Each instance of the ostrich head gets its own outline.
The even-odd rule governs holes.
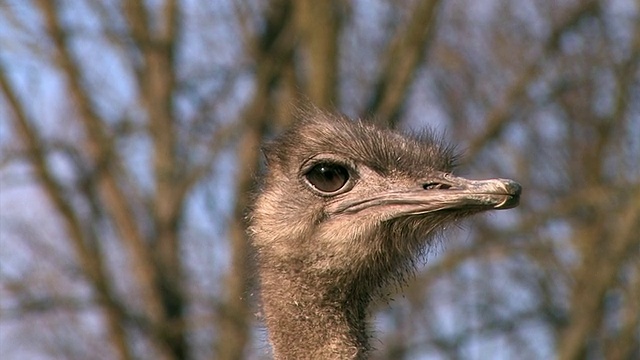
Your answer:
[[[470,180],[452,175],[456,157],[453,148],[431,133],[409,136],[361,122],[312,110],[275,141],[265,147],[267,169],[262,186],[251,213],[250,233],[258,254],[266,319],[277,358],[286,352],[280,351],[285,343],[292,344],[292,338],[306,332],[304,323],[291,323],[291,318],[302,317],[308,319],[308,326],[331,326],[337,328],[344,322],[346,334],[329,334],[316,341],[337,349],[335,353],[316,353],[340,357],[350,349],[356,358],[366,353],[367,333],[364,319],[368,302],[384,284],[400,278],[426,248],[432,235],[458,219],[482,211],[515,207],[519,201],[520,186],[513,181],[500,179]],[[323,324],[322,319],[334,319],[337,323]],[[342,349],[340,342],[348,342],[349,347]],[[295,352],[290,358],[301,355]]]

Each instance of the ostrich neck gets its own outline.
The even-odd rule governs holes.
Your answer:
[[[355,295],[355,291],[348,290],[348,286],[341,288],[331,285],[336,279],[313,278],[306,274],[291,269],[279,271],[268,267],[261,272],[263,311],[275,359],[365,359],[369,347],[366,320],[366,309],[368,302],[365,297]]]

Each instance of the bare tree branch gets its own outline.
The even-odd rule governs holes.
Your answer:
[[[44,142],[30,122],[14,91],[5,75],[7,72],[4,66],[0,66],[0,86],[14,115],[13,119],[15,126],[31,155],[30,160],[36,172],[36,176],[42,183],[45,194],[58,211],[68,230],[76,254],[76,258],[81,268],[98,295],[107,324],[109,335],[119,359],[132,359],[126,340],[122,325],[122,315],[119,310],[120,306],[115,301],[109,278],[105,273],[102,257],[95,246],[97,240],[93,239],[87,240],[87,233],[83,230],[82,221],[72,206],[68,201],[60,185],[48,166],[45,153],[42,146]]]
[[[579,5],[557,25],[546,41],[539,56],[533,61],[520,73],[516,79],[504,92],[505,95],[501,101],[490,109],[483,123],[483,132],[472,139],[466,149],[466,151],[470,156],[474,156],[484,146],[491,140],[497,138],[502,132],[512,119],[512,113],[516,107],[526,95],[526,91],[542,70],[542,65],[552,57],[552,53],[557,50],[559,40],[562,35],[574,28],[579,21],[584,18],[590,16],[594,16],[599,10],[598,0],[589,0]]]
[[[640,241],[637,236],[640,226],[640,185],[631,191],[626,201],[625,207],[621,209],[621,215],[614,226],[615,232],[607,234],[592,231],[589,235],[585,234],[580,241],[586,241],[590,244],[584,247],[581,264],[575,268],[574,276],[576,283],[570,307],[571,311],[569,325],[563,330],[559,343],[558,358],[564,360],[580,358],[585,352],[588,345],[588,341],[600,327],[605,315],[603,310],[606,292],[616,283],[615,278],[621,270],[621,266],[634,250],[640,248]],[[608,239],[607,244],[602,244],[602,239]],[[595,273],[589,269],[598,269]]]
[[[301,43],[305,47],[309,77],[306,83],[306,87],[309,98],[315,105],[327,108],[333,107],[339,98],[338,85],[339,68],[338,63],[339,39],[341,27],[340,1],[319,1],[305,0],[295,2],[297,24],[304,39]]]
[[[131,256],[135,259],[133,272],[137,277],[140,289],[150,315],[154,319],[158,320],[162,318],[161,307],[156,292],[153,288],[155,273],[148,260],[150,258],[149,253],[144,244],[143,237],[136,223],[132,211],[129,207],[125,196],[112,172],[104,171],[99,183],[103,198],[116,225],[121,233],[123,242],[129,249]],[[61,69],[69,79],[71,93],[80,111],[80,119],[87,130],[88,139],[85,143],[88,152],[96,164],[103,164],[116,156],[113,150],[99,115],[94,112],[91,102],[82,88],[79,68],[72,59],[66,43],[67,40],[59,24],[53,2],[44,0],[38,3],[46,19],[47,31],[54,41],[57,56]]]
[[[435,27],[435,20],[440,0],[418,1],[405,28],[397,32],[394,39],[386,50],[382,66],[375,83],[372,96],[366,110],[366,114],[374,114],[377,121],[394,126],[399,118],[402,106],[405,100],[404,95],[413,82],[415,71],[420,65],[433,34]]]

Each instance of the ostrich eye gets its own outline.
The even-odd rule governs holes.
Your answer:
[[[305,175],[305,177],[310,184],[320,191],[328,193],[334,192],[340,189],[345,185],[349,178],[349,173],[345,167],[336,164],[320,163],[311,168]]]

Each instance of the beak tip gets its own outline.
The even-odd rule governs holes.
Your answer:
[[[503,186],[507,193],[504,201],[495,206],[495,209],[510,209],[515,207],[519,205],[520,196],[522,191],[522,186],[518,183],[512,180],[506,179],[500,179]]]

